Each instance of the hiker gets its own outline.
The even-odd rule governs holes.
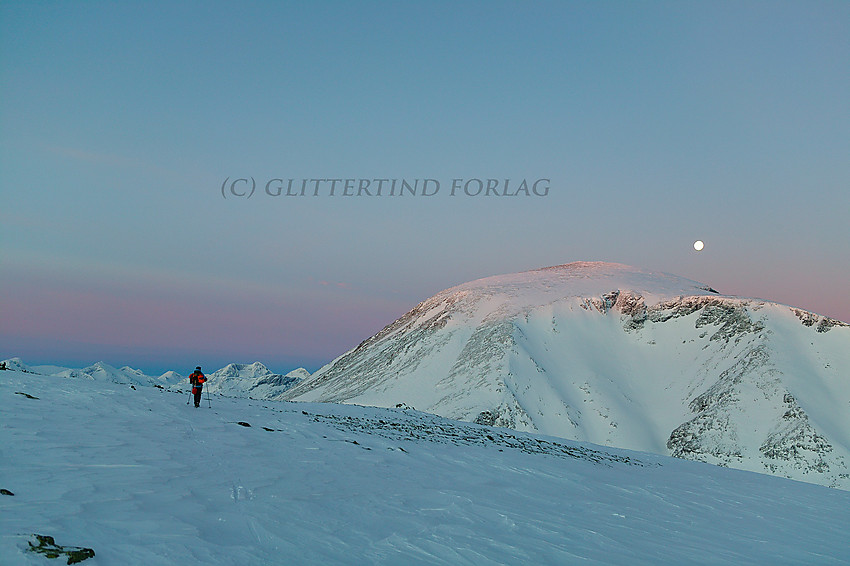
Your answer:
[[[199,366],[197,366],[194,372],[189,377],[189,381],[192,386],[192,392],[194,395],[194,407],[199,407],[201,399],[203,384],[205,383],[206,379]]]

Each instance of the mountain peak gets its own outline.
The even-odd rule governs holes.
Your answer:
[[[706,284],[666,273],[650,271],[618,263],[580,261],[522,272],[493,276],[465,283],[446,290],[445,293],[468,292],[481,292],[514,297],[530,304],[542,304],[567,297],[593,297],[617,291],[639,295],[650,305],[665,299],[684,296],[719,295],[716,291]]]
[[[458,285],[429,298],[373,336],[284,393],[286,400],[341,402],[392,407],[402,404],[446,417],[607,445],[676,456],[850,488],[845,472],[850,456],[850,439],[841,431],[850,430],[849,390],[842,369],[850,366],[850,327],[773,302],[720,295],[703,283],[673,275],[606,262],[576,262],[529,271],[490,277]]]
[[[223,377],[254,378],[258,376],[266,375],[272,373],[265,365],[258,361],[249,364],[239,363],[231,363],[220,369],[213,372],[212,377]]]

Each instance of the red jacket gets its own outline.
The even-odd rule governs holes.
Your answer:
[[[189,378],[190,384],[195,385],[200,385],[205,383],[206,379],[203,373],[196,371],[191,374]]]

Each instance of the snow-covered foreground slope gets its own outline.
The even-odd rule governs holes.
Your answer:
[[[97,554],[83,564],[159,565],[402,564],[408,565],[569,564],[850,564],[846,527],[850,522],[850,492],[666,457],[577,443],[454,421],[415,412],[328,404],[282,403],[212,396],[210,409],[186,406],[186,396],[163,389],[0,371],[0,487],[15,495],[0,495],[0,563],[5,565],[52,564],[45,557],[25,552],[32,533],[53,537],[57,544],[92,548]]]
[[[617,264],[583,262],[469,282],[438,294],[280,396],[288,400],[341,402],[390,407],[401,404],[451,418],[539,432],[560,437],[681,457],[850,489],[850,325],[767,301],[722,296],[706,285],[671,275],[655,273]]]

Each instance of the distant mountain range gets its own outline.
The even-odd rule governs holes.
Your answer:
[[[211,393],[234,397],[243,397],[263,399],[275,398],[310,375],[306,369],[299,368],[286,374],[276,374],[258,361],[251,364],[240,364],[232,363],[211,373],[204,373],[208,380],[206,387]],[[169,371],[157,377],[145,375],[142,371],[128,367],[116,368],[102,361],[81,369],[70,368],[48,365],[38,365],[28,366],[19,358],[12,358],[4,361],[7,368],[28,373],[52,376],[97,380],[136,385],[155,386],[170,388],[188,384],[188,376],[184,376],[174,371]]]

